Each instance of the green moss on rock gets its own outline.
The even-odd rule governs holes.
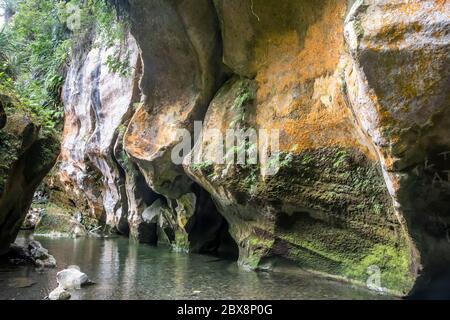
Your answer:
[[[63,208],[51,204],[46,206],[44,212],[37,222],[35,229],[35,234],[47,234],[51,235],[55,234],[61,236],[76,236],[85,235],[86,231],[85,227],[76,221],[68,211]]]
[[[190,247],[190,243],[188,238],[188,234],[185,231],[177,229],[175,231],[175,241],[172,245],[173,250],[179,252],[189,252]]]
[[[234,166],[232,174],[222,177],[218,175],[213,183],[225,186],[227,190],[232,190],[238,202],[246,206],[239,209],[239,213],[252,221],[253,228],[264,230],[264,236],[247,237],[241,240],[242,235],[234,234],[241,248],[241,264],[256,269],[264,257],[281,257],[292,261],[304,268],[365,283],[369,276],[368,268],[373,265],[380,266],[382,286],[394,292],[405,293],[412,287],[413,279],[409,271],[411,261],[406,237],[402,228],[394,213],[390,196],[387,191],[381,170],[378,164],[372,162],[358,150],[334,147],[306,150],[299,153],[280,153],[280,169],[276,175],[261,178],[259,165]],[[274,212],[274,230],[268,229],[262,225],[256,212],[268,212]],[[223,168],[218,166],[213,169],[219,173]]]

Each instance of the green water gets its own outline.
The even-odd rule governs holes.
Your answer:
[[[131,244],[126,238],[97,239],[93,238],[77,239],[55,239],[35,237],[56,259],[59,266],[55,269],[38,272],[32,267],[12,267],[0,266],[0,299],[43,299],[52,290],[57,287],[56,272],[70,265],[78,265],[96,284],[73,292],[72,299],[232,299],[374,299],[387,298],[356,287],[306,273],[293,274],[248,272],[238,268],[235,262],[224,260],[209,256],[171,252],[166,248],[156,248],[144,245]],[[24,240],[22,234],[17,241],[19,243]]]

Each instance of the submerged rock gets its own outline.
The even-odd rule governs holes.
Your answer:
[[[27,288],[31,287],[36,284],[36,282],[27,277],[14,277],[16,278],[12,278],[8,279],[7,284],[9,287],[18,288]]]

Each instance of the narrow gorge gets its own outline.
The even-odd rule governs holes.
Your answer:
[[[304,272],[365,288],[372,274],[379,272],[379,292],[398,297],[426,297],[440,291],[450,298],[450,4],[447,0],[151,0],[110,0],[109,5],[125,27],[119,40],[108,44],[94,27],[70,51],[58,96],[63,106],[63,126],[51,131],[42,129],[39,121],[21,109],[19,100],[0,88],[0,254],[7,254],[29,214],[40,211],[34,234],[79,237],[127,237],[131,243],[155,246],[185,254],[205,254],[233,260],[243,270],[256,273],[293,274]],[[222,140],[230,132],[278,132],[270,153],[279,169],[268,175],[271,168],[260,148],[272,140],[248,135],[229,150]],[[258,154],[258,162],[234,164],[240,151]],[[46,198],[45,204],[37,203],[37,194]]]

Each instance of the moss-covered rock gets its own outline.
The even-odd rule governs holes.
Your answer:
[[[450,274],[448,266],[450,262],[450,243],[447,238],[450,225],[450,192],[448,174],[450,167],[450,140],[449,129],[450,125],[449,54],[450,39],[448,33],[450,22],[448,18],[448,4],[444,1],[421,0],[397,1],[392,6],[392,1],[384,0],[374,2],[365,0],[356,2],[345,22],[345,40],[351,56],[350,62],[345,69],[344,78],[349,103],[361,128],[378,152],[388,188],[396,206],[397,214],[403,217],[411,238],[413,269],[418,278],[413,293],[423,297],[431,293],[435,286],[444,286]],[[445,291],[450,293],[450,286],[446,285]]]
[[[0,254],[6,253],[10,244],[14,241],[31,204],[35,190],[54,164],[59,153],[59,141],[53,132],[45,132],[41,133],[39,123],[23,111],[13,100],[8,100],[9,106],[6,110],[6,124],[0,131]]]
[[[35,229],[35,234],[44,235],[49,235],[71,237],[78,237],[87,235],[87,231],[85,227],[72,216],[71,213],[62,208],[61,208],[51,204],[45,207],[44,212],[40,217],[36,224]]]
[[[395,213],[380,166],[374,154],[364,146],[345,106],[341,104],[338,91],[328,100],[319,94],[321,86],[332,86],[333,80],[316,79],[313,89],[299,78],[297,87],[290,83],[281,91],[271,91],[261,96],[268,83],[235,76],[223,86],[211,103],[204,122],[204,134],[196,146],[203,145],[203,159],[185,163],[185,168],[195,180],[211,193],[220,211],[226,218],[230,226],[230,231],[239,247],[239,264],[249,269],[264,269],[276,267],[278,261],[287,259],[301,267],[365,284],[369,276],[368,271],[372,265],[377,265],[381,271],[381,284],[386,290],[406,294],[413,284],[414,274],[409,271],[412,262],[408,236]],[[279,171],[274,175],[263,176],[262,171],[273,164],[218,164],[217,159],[219,139],[207,130],[220,128],[223,134],[225,130],[238,128],[280,129]],[[304,86],[305,96],[299,95],[299,106],[290,114],[283,115],[283,108],[292,108],[283,104],[298,103],[290,99],[289,90],[297,91],[299,86]],[[252,146],[247,141],[242,148],[250,150]],[[280,77],[285,77],[288,71],[284,69],[280,71]],[[393,251],[399,256],[398,260],[392,257]]]
[[[337,148],[325,148],[313,150],[306,150],[296,154],[282,154],[280,159],[281,167],[278,174],[262,178],[259,165],[249,166],[235,166],[225,177],[221,175],[225,166],[216,166],[207,173],[194,166],[193,173],[203,183],[208,183],[209,191],[213,194],[231,225],[231,232],[240,247],[240,264],[247,268],[256,269],[267,268],[267,258],[285,258],[304,268],[349,279],[363,283],[368,279],[368,268],[374,264],[381,269],[381,284],[385,289],[406,294],[413,284],[413,276],[410,272],[411,258],[407,236],[396,217],[379,166],[367,159],[365,155],[356,150]]]

